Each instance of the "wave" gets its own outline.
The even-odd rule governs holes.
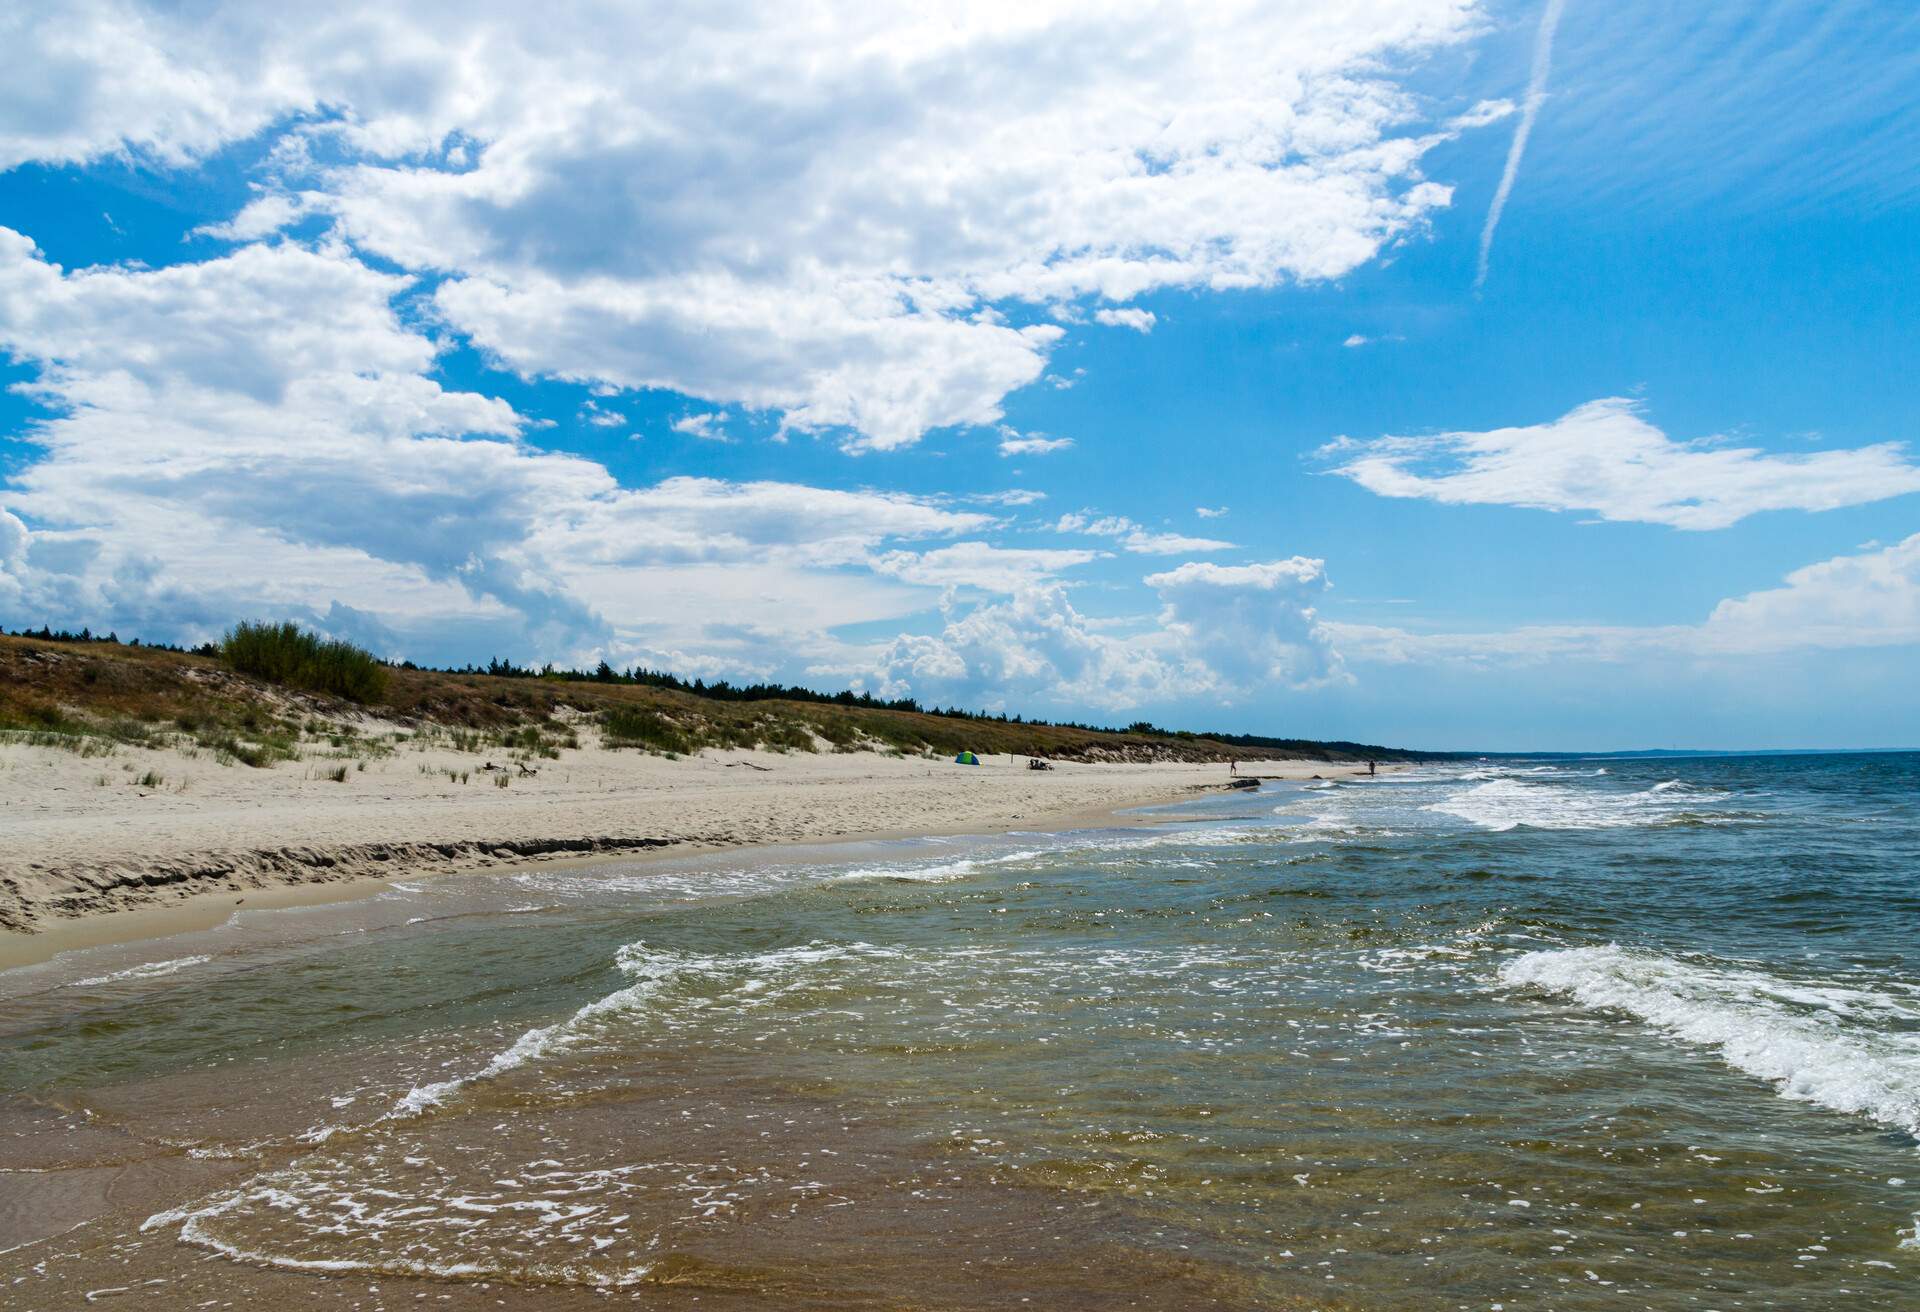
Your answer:
[[[1508,778],[1577,777],[1594,777],[1606,775],[1610,772],[1604,767],[1588,770],[1578,770],[1556,765],[1538,765],[1529,767],[1494,765],[1482,765],[1469,768],[1459,773],[1444,777],[1468,781],[1479,781]]]
[[[1568,995],[1583,1006],[1624,1011],[1683,1041],[1713,1048],[1732,1068],[1774,1085],[1782,1097],[1812,1103],[1920,1137],[1920,1031],[1895,1025],[1920,1026],[1920,1007],[1911,999],[1829,982],[1796,982],[1756,971],[1698,963],[1612,946],[1529,952],[1504,964],[1499,973],[1503,982]]]
[[[1028,861],[1043,855],[1038,849],[1017,851],[992,857],[964,858],[924,865],[882,866],[858,868],[832,876],[828,882],[839,883],[878,881],[938,883],[962,879],[985,868]]]
[[[1523,826],[1544,829],[1596,829],[1633,827],[1694,821],[1710,823],[1735,817],[1699,812],[1699,804],[1728,796],[1723,792],[1672,779],[1635,793],[1502,778],[1483,782],[1463,792],[1425,806],[1424,810],[1452,815],[1492,831],[1505,831]]]
[[[116,972],[72,981],[69,987],[94,987],[124,981],[152,979],[170,975],[180,970],[208,962],[211,958],[206,955],[194,955],[181,958],[143,964]]]
[[[560,1022],[528,1030],[474,1073],[415,1087],[397,1101],[389,1118],[414,1117],[441,1105],[464,1088],[489,1081],[546,1057],[560,1053],[590,1038],[608,1019],[641,1010],[674,981],[704,975],[747,974],[746,989],[756,992],[765,987],[766,977],[802,967],[859,955],[892,957],[895,952],[863,943],[845,945],[813,944],[733,957],[702,956],[650,949],[642,942],[623,946],[616,955],[616,964],[634,983],[584,1005]],[[335,1131],[319,1131],[314,1141],[322,1141]]]

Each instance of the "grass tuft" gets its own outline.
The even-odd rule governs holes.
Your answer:
[[[606,745],[613,747],[637,746],[650,751],[665,753],[689,754],[695,750],[693,743],[673,722],[657,712],[640,708],[618,707],[606,712],[603,728]]]
[[[279,684],[365,703],[381,701],[388,687],[388,669],[369,652],[341,640],[320,638],[289,622],[280,624],[241,622],[225,635],[220,656],[231,669]]]

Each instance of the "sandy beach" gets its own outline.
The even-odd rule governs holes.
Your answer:
[[[313,757],[264,768],[229,765],[179,750],[122,746],[96,757],[47,746],[0,744],[0,968],[47,958],[69,948],[162,935],[217,924],[239,903],[254,908],[336,900],[378,890],[383,879],[531,863],[858,837],[996,831],[1108,814],[1227,784],[1226,765],[1058,763],[1048,772],[1029,770],[1023,757],[982,756],[979,767],[875,753],[712,751],[677,759],[603,747],[589,737],[580,748],[523,769],[498,751],[473,753],[425,743],[376,757]],[[1240,773],[1299,779],[1350,774],[1356,768],[1319,762],[1280,761],[1239,766]]]

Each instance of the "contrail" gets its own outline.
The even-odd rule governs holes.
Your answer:
[[[1519,166],[1537,114],[1545,98],[1554,38],[1566,0],[1547,0],[1536,35],[1530,78],[1520,120],[1514,134],[1501,178],[1490,208],[1481,236],[1475,290],[1480,289],[1486,280],[1491,246],[1495,232],[1514,184]]]

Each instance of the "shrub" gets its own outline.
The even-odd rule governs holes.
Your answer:
[[[781,753],[792,751],[813,752],[815,748],[813,737],[806,726],[783,720],[767,720],[757,726],[759,743],[770,751]]]
[[[667,718],[652,710],[620,707],[607,711],[604,723],[604,736],[608,747],[639,746],[651,751],[689,753],[695,749],[687,737]]]
[[[280,684],[366,703],[378,701],[386,694],[387,669],[374,655],[345,641],[321,638],[290,623],[279,624],[242,622],[225,635],[221,648],[222,659],[233,670]]]

